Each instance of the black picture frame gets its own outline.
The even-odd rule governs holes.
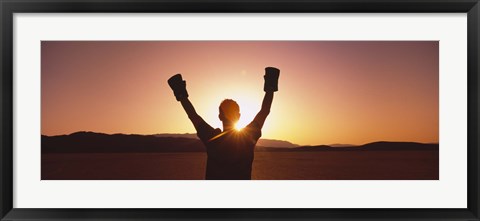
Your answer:
[[[248,220],[271,220],[275,219],[290,220],[316,219],[321,220],[369,220],[373,219],[394,220],[479,220],[479,143],[478,128],[480,122],[478,116],[479,105],[478,101],[479,89],[479,19],[480,9],[479,0],[335,0],[206,0],[87,0],[83,1],[53,0],[0,0],[1,20],[1,57],[0,61],[1,71],[1,134],[0,169],[1,173],[0,184],[0,216],[1,220],[135,220],[146,219],[169,220],[211,220],[215,219]],[[166,13],[178,12],[201,13],[244,13],[248,12],[259,13],[307,13],[411,13],[416,12],[467,13],[468,27],[468,154],[468,208],[464,209],[21,209],[13,208],[13,161],[12,157],[13,145],[13,77],[13,13],[84,13],[82,12],[95,13],[151,13],[155,12]]]

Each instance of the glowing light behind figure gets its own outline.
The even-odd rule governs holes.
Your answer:
[[[42,134],[49,135],[67,134],[78,131],[137,134],[176,133],[195,133],[194,128],[165,81],[175,73],[181,73],[186,81],[191,100],[199,114],[212,126],[222,128],[218,115],[218,106],[223,99],[230,98],[239,102],[241,115],[238,126],[243,127],[251,121],[260,109],[263,96],[263,75],[265,66],[275,66],[281,70],[279,90],[275,95],[271,111],[262,131],[263,137],[290,141],[299,144],[308,145],[340,143],[359,144],[380,140],[395,141],[438,142],[438,89],[439,77],[438,42],[406,42],[278,41],[273,42],[263,41],[235,42],[224,41],[194,42],[117,42],[73,41],[65,42],[43,41],[41,60],[41,118]]]

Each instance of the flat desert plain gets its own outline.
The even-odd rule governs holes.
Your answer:
[[[439,179],[439,150],[401,150],[381,151],[363,150],[361,151],[313,151],[291,152],[276,152],[260,151],[255,153],[252,174],[252,179],[257,180],[435,180]],[[42,180],[199,180],[204,179],[206,164],[206,152],[187,152],[185,153],[43,153],[41,163],[41,174]]]

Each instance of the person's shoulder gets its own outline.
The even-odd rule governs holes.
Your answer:
[[[261,129],[258,123],[254,121],[253,121],[245,127],[242,131],[247,134],[251,136],[252,137],[256,140],[260,138],[262,133],[261,134]]]
[[[215,128],[213,132],[214,135],[217,135],[223,132],[222,131],[220,128]]]
[[[260,124],[260,123],[254,120],[253,121],[249,123],[246,127],[246,128],[252,129],[256,129],[260,130],[261,129]]]
[[[221,133],[221,130],[218,128],[215,129],[209,125],[205,124],[202,125],[204,126],[199,126],[197,129],[197,135],[204,143],[209,141],[212,137],[214,137]]]

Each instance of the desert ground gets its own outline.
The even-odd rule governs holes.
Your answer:
[[[407,150],[405,151],[317,151],[307,152],[256,152],[253,166],[252,179],[257,180],[435,180],[439,179],[439,150]],[[193,152],[189,153],[43,153],[41,163],[41,174],[42,180],[199,180],[204,179],[206,163],[206,153],[200,152]]]

